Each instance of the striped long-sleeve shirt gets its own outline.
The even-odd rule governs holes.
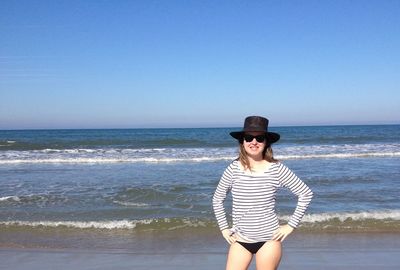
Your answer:
[[[279,228],[279,224],[277,216],[275,212],[275,199],[277,190],[282,187],[286,187],[294,194],[298,197],[297,205],[293,214],[290,218],[288,224],[296,229],[305,212],[312,198],[313,194],[307,185],[303,182],[289,169],[281,163],[273,163],[267,168],[265,172],[252,174],[245,172],[241,169],[239,161],[235,160],[227,167],[222,176],[213,197],[213,205],[214,211],[220,230],[229,228],[223,204],[228,192],[231,191],[233,200],[232,203],[232,214],[233,224],[232,231],[237,233],[250,242],[267,241],[271,239],[274,232]]]

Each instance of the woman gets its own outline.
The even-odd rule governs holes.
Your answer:
[[[312,191],[291,171],[284,165],[273,158],[271,144],[279,140],[280,134],[268,132],[268,119],[258,116],[250,116],[245,119],[243,131],[230,132],[231,136],[238,140],[240,147],[239,158],[231,163],[224,171],[213,197],[213,206],[218,224],[223,236],[230,245],[226,266],[227,270],[246,270],[247,269],[255,253],[257,270],[277,269],[281,258],[282,251],[281,242],[297,227],[307,208],[313,196]],[[286,187],[298,197],[297,207],[286,225],[280,226],[275,211],[275,194],[280,187]],[[232,212],[233,226],[229,228],[223,204],[226,194],[231,190],[233,199]]]

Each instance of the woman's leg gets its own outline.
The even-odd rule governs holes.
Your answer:
[[[274,240],[266,242],[261,248],[260,248],[256,254],[256,269],[259,270],[274,270],[278,269],[282,254],[282,246],[280,241],[272,241]]]
[[[235,242],[236,243],[231,244],[228,255],[227,261],[226,270],[246,270],[250,264],[253,255],[241,245],[240,244]]]

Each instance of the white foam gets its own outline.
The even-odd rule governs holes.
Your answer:
[[[326,158],[349,158],[370,157],[400,157],[400,152],[396,152],[378,153],[370,152],[372,153],[350,153],[330,154],[315,154],[295,155],[279,155],[275,157],[278,159],[305,159]]]
[[[303,217],[302,222],[314,223],[315,222],[327,222],[336,219],[342,222],[350,219],[358,221],[363,220],[372,219],[379,220],[383,220],[387,219],[399,221],[400,219],[400,210],[384,210],[382,211],[376,211],[354,212],[335,212],[315,214],[307,214]],[[285,220],[289,220],[290,216],[283,216],[282,219]]]
[[[114,203],[124,206],[142,207],[147,207],[151,205],[144,203],[125,202],[119,201],[116,200],[112,202],[114,202]]]
[[[62,227],[84,229],[106,229],[110,230],[115,229],[135,229],[137,225],[147,225],[160,222],[174,224],[175,221],[168,218],[164,218],[162,219],[127,220],[97,221],[17,221],[19,220],[11,221],[0,221],[0,225],[5,226],[13,226],[42,227],[48,227],[53,228]],[[394,210],[371,211],[361,212],[337,212],[313,214],[308,214],[303,217],[302,222],[305,226],[307,223],[330,222],[336,220],[343,222],[350,220],[357,221],[370,220],[383,221],[387,220],[396,221],[400,221],[400,209],[396,209]],[[166,229],[171,230],[187,227],[203,227],[207,226],[206,222],[201,220],[184,219],[180,220],[182,224],[176,224],[172,227]],[[287,221],[291,216],[282,216],[281,219]]]
[[[6,196],[4,197],[0,197],[0,201],[7,201],[11,200],[16,201],[20,201],[20,198],[17,196]]]
[[[13,144],[17,142],[15,141],[8,140],[6,141],[1,141],[7,143],[5,144],[0,144],[0,147],[6,146],[10,146],[8,145]]]
[[[0,225],[5,226],[24,226],[36,228],[39,227],[46,227],[53,228],[62,227],[82,229],[106,229],[110,230],[115,229],[135,229],[137,225],[149,225],[153,223],[157,223],[175,224],[175,225],[172,227],[166,227],[166,229],[171,230],[187,227],[204,227],[207,225],[205,221],[199,220],[194,220],[185,218],[176,220],[168,218],[162,218],[160,219],[126,220],[100,221],[17,221],[19,220],[11,221],[0,221]],[[174,223],[176,222],[181,224],[176,224]]]
[[[237,156],[237,147],[226,147],[224,148],[153,148],[131,149],[57,149],[51,149],[24,151],[9,150],[0,152],[0,164],[41,163],[148,163],[196,162],[208,162],[228,160],[234,160]],[[393,144],[330,145],[296,146],[277,146],[275,150],[276,157],[281,160],[298,159],[340,159],[359,158],[400,157],[400,144]]]
[[[54,228],[59,227],[63,227],[84,229],[88,229],[92,228],[97,229],[134,229],[137,224],[148,224],[152,222],[152,220],[131,221],[129,220],[120,220],[116,221],[6,221],[0,222],[1,225],[10,226],[17,226],[40,227],[52,227]]]
[[[104,158],[100,157],[86,158],[53,158],[23,159],[18,159],[0,160],[0,164],[19,164],[30,163],[34,164],[39,163],[63,164],[80,163],[163,163],[186,162],[207,162],[229,160],[234,160],[237,156],[222,156],[218,157],[206,157],[184,158],[123,158],[125,157],[118,158]],[[400,157],[400,152],[396,153],[376,153],[354,154],[339,154],[317,155],[287,155],[289,156],[279,155],[275,157],[280,160],[301,159],[323,159],[336,158],[341,159],[350,158],[373,157]]]

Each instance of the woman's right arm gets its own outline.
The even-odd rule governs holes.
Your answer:
[[[214,213],[216,217],[218,225],[220,230],[223,231],[229,228],[224,207],[224,202],[228,192],[230,191],[232,184],[232,167],[231,165],[227,167],[222,176],[217,187],[213,196],[213,207]]]

